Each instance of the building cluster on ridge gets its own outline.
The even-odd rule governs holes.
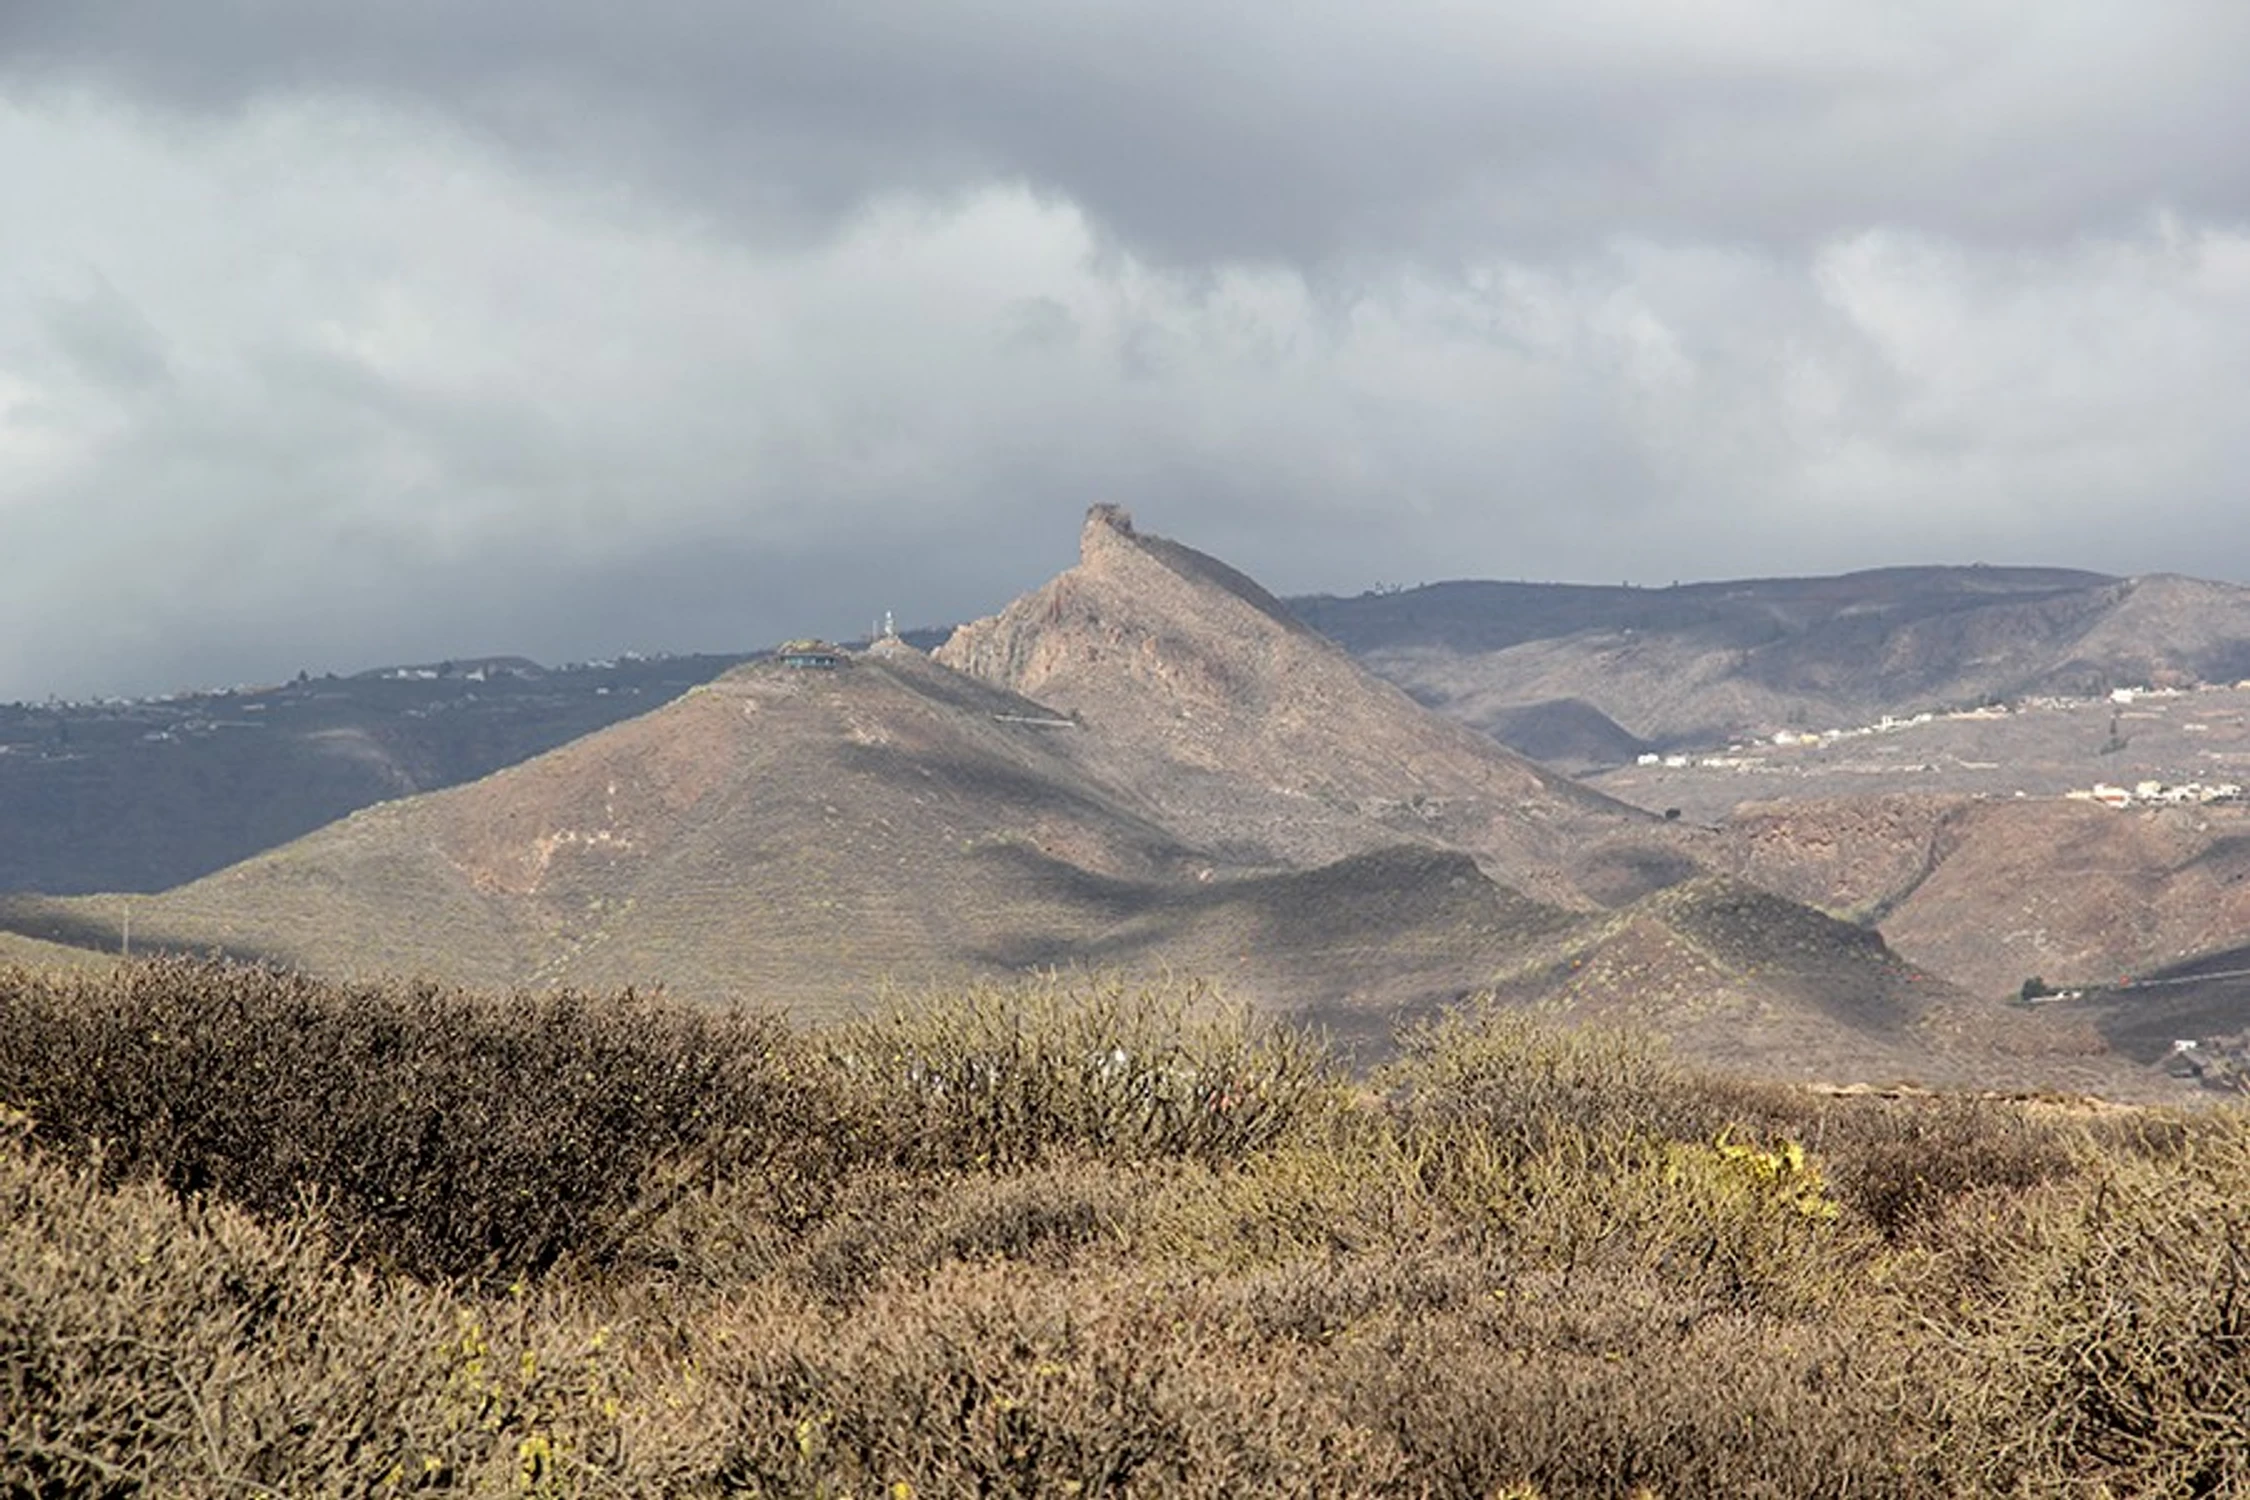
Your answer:
[[[2142,780],[2130,788],[2098,782],[2089,789],[2071,789],[2064,794],[2069,800],[2090,801],[2117,808],[2139,805],[2197,805],[2241,800],[2243,789],[2239,784],[2190,782],[2183,784],[2169,784],[2156,780]]]

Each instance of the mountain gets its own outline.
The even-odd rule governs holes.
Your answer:
[[[689,994],[831,1010],[878,989],[1071,964],[1212,974],[1244,997],[1315,1012],[1344,1030],[1382,1030],[1397,1010],[1470,991],[1527,935],[1554,931],[1597,903],[1602,881],[1646,888],[1684,864],[1662,822],[1586,791],[1419,707],[1297,622],[1250,579],[1102,509],[1088,517],[1081,565],[989,622],[963,628],[934,660],[894,641],[807,671],[772,660],[742,666],[662,707],[465,786],[382,804],[223,871],[131,905],[139,942],[223,949],[334,972],[413,971],[473,982],[662,983]],[[104,899],[14,903],[11,926],[112,947],[121,908]]]
[[[1489,582],[1454,582],[1346,598],[1323,596],[1290,600],[1291,611],[1425,704],[1516,744],[1526,708],[1575,700],[1615,722],[1625,738],[1657,746],[1709,746],[1777,730],[1861,724],[1884,715],[2045,694],[2097,695],[2120,686],[2230,682],[2250,675],[2250,588],[2165,575],[2124,579],[2069,569],[1977,567],[1887,568],[1829,578],[1742,580],[1653,589]]]
[[[1463,993],[1524,932],[1549,930],[1567,915],[1493,883],[1468,856],[1427,843],[1372,843],[1325,862],[1247,861],[1090,770],[1102,737],[1039,703],[942,667],[902,644],[884,644],[829,669],[795,670],[771,660],[738,668],[666,706],[465,786],[385,803],[215,875],[129,904],[136,945],[220,949],[334,973],[409,972],[474,983],[662,984],[690,996],[834,1014],[892,983],[913,986],[1072,964],[1214,975],[1246,998],[1317,1013],[1348,1033],[1381,1031],[1395,1011]],[[13,902],[7,925],[48,937],[114,948],[124,906],[106,898]]]
[[[1463,582],[1360,596],[1276,601],[1231,569],[1160,538],[1139,537],[1139,562],[1168,558],[1269,622],[1279,614],[1308,621],[1422,701],[1540,762],[1657,812],[1679,806],[1695,821],[1713,821],[1743,795],[1803,795],[1867,784],[1856,763],[1822,787],[1671,786],[1679,777],[1630,765],[1648,750],[1713,744],[1773,728],[1842,727],[1931,706],[2158,682],[2230,682],[2250,671],[2250,609],[2236,586],[2164,576],[2127,580],[2057,569],[1898,568],[1825,579],[1750,580],[1658,589]],[[154,892],[202,876],[384,799],[469,781],[661,704],[748,657],[639,657],[553,670],[519,658],[482,658],[136,701],[0,705],[0,890]],[[1990,790],[2013,775],[2019,752],[1997,747],[1963,752],[1949,790]],[[1650,884],[1632,870],[1594,884],[1603,900],[1627,899]],[[2109,743],[2106,718],[2082,746],[2088,755]],[[1371,805],[1385,794],[1373,783],[1352,796]],[[909,641],[935,645],[944,632],[909,632]]]
[[[1524,759],[1383,683],[1235,570],[1098,507],[1086,518],[1079,564],[992,617],[961,627],[932,658],[892,639],[858,652],[811,645],[737,667],[657,708],[470,783],[380,804],[239,864],[154,896],[18,899],[0,907],[0,927],[45,940],[114,951],[130,918],[135,947],[215,948],[332,973],[405,972],[476,984],[664,985],[686,996],[833,1016],[882,990],[1072,966],[1213,977],[1235,996],[1331,1027],[1352,1044],[1378,1049],[1398,1019],[1483,987],[1565,1016],[1631,1022],[1672,1036],[1689,1055],[1765,1074],[1836,1081],[1998,1080],[2135,1092],[2165,1077],[2127,1066],[2097,1036],[1931,979],[1869,932],[1715,871],[1740,858],[1734,836],[1638,812]]]
[[[964,625],[934,655],[941,663],[1067,712],[1092,730],[1089,756],[1102,775],[1249,861],[1317,862],[1403,840],[1469,850],[1500,880],[1550,903],[1580,908],[1616,904],[1696,872],[1691,841],[1650,816],[1577,784],[1424,707],[1373,675],[1255,583],[1224,564],[1168,539],[1141,534],[1116,506],[1096,506],[1084,523],[1080,563],[995,616]]]
[[[1143,559],[1168,557],[1270,619],[1275,610],[1310,623],[1421,701],[1553,769],[1577,776],[1622,766],[1641,781],[1669,779],[1629,764],[1648,750],[1709,746],[1772,729],[1842,727],[1922,709],[2057,692],[2099,696],[2115,685],[2234,681],[2250,673],[2250,593],[2231,585],[2161,575],[2132,580],[2047,568],[1902,568],[1815,579],[1748,580],[1653,589],[1483,582],[1278,603],[1232,570],[1159,538],[1142,538]],[[748,656],[640,657],[550,670],[520,658],[480,658],[134,701],[0,705],[0,891],[159,891],[222,868],[377,801],[469,781],[666,702]],[[1724,813],[1703,787],[1642,789],[1610,778],[1598,782],[1633,803],[1709,821]],[[1955,790],[1989,789],[2007,766],[1953,777]],[[2005,751],[1960,756],[1974,766],[2016,760]],[[1602,887],[1605,899],[1629,895],[1640,876]],[[909,632],[910,642],[937,645],[944,632]],[[2085,744],[2105,745],[2106,721]]]

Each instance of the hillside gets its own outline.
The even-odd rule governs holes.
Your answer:
[[[817,672],[764,663],[741,667],[669,705],[467,786],[384,804],[224,872],[133,904],[136,943],[222,949],[338,974],[423,973],[473,983],[662,984],[683,995],[832,1014],[882,989],[1076,963],[1220,973],[1239,994],[1290,1009],[1388,1013],[1463,992],[1518,930],[1551,927],[1558,915],[1487,880],[1469,860],[1434,850],[1355,849],[1342,866],[1248,863],[1166,820],[1160,810],[1089,772],[1099,731],[1074,727],[1047,707],[951,671],[896,643]],[[103,899],[15,903],[11,925],[101,946],[114,945],[118,905]]]
[[[161,890],[221,869],[382,800],[470,781],[660,705],[744,659],[738,656],[668,656],[550,669],[520,658],[468,660],[133,701],[0,706],[0,889],[64,894]]]
[[[1496,995],[1578,1023],[1656,1032],[1685,1054],[1767,1078],[1804,1082],[1910,1082],[1926,1086],[2084,1091],[2122,1098],[2173,1097],[2178,1086],[2118,1055],[2099,1029],[2080,1017],[2025,1008],[1970,993],[1894,952],[1881,935],[1737,880],[1704,876],[1522,949],[1493,979]]]
[[[2033,975],[2061,985],[2103,984],[2238,943],[2250,926],[2250,808],[2238,804],[2117,809],[2065,799],[1897,798],[1778,804],[1747,810],[1733,824],[1744,875],[1793,898],[1878,924],[1888,939],[1908,958],[1982,994],[2011,994]]]
[[[0,967],[19,966],[29,969],[46,970],[96,969],[106,967],[116,961],[110,952],[37,939],[13,932],[0,931]]]
[[[2037,698],[1948,713],[1923,713],[1816,735],[1791,732],[1710,752],[1649,757],[1589,777],[1591,785],[1645,808],[1679,807],[1690,821],[1716,823],[1753,804],[1974,797],[2031,798],[2091,795],[2097,783],[2130,790],[2146,781],[2220,799],[2250,780],[2250,688],[2228,684],[2182,689],[2122,690],[2096,698]]]
[[[2161,575],[2129,580],[2054,568],[1889,568],[1828,578],[1728,581],[1652,589],[1488,582],[1442,583],[1400,592],[1291,600],[1290,610],[1425,703],[1506,740],[1525,708],[1575,700],[1615,722],[1625,736],[1660,746],[1710,746],[1773,730],[1865,723],[1882,715],[2040,694],[2097,695],[2117,686],[2228,682],[2250,675],[2250,588]]]
[[[1762,805],[1742,811],[1728,827],[1738,870],[1766,887],[1857,920],[1875,923],[1904,958],[1985,998],[2017,994],[2033,979],[2070,997],[2035,1007],[2039,1025],[2077,1027],[2120,1055],[2231,1090],[2250,1084],[2250,986],[2241,935],[2250,929],[2250,805],[2108,807],[2082,801],[2037,798],[1889,797]]]

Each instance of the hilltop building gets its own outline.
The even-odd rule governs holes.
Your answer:
[[[834,670],[846,664],[847,655],[841,647],[819,639],[800,639],[784,643],[776,652],[776,657],[782,666],[795,670]]]

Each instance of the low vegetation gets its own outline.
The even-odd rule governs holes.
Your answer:
[[[1649,1045],[1470,1008],[1409,1032],[1385,1072],[1349,1079],[1322,1046],[1183,988],[1151,995],[1113,984],[972,991],[819,1031],[630,995],[480,996],[417,986],[339,987],[265,970],[168,961],[79,974],[0,971],[0,1495],[1239,1495],[2225,1495],[2250,1486],[2250,1120],[1947,1098],[1833,1098],[1686,1072]]]

